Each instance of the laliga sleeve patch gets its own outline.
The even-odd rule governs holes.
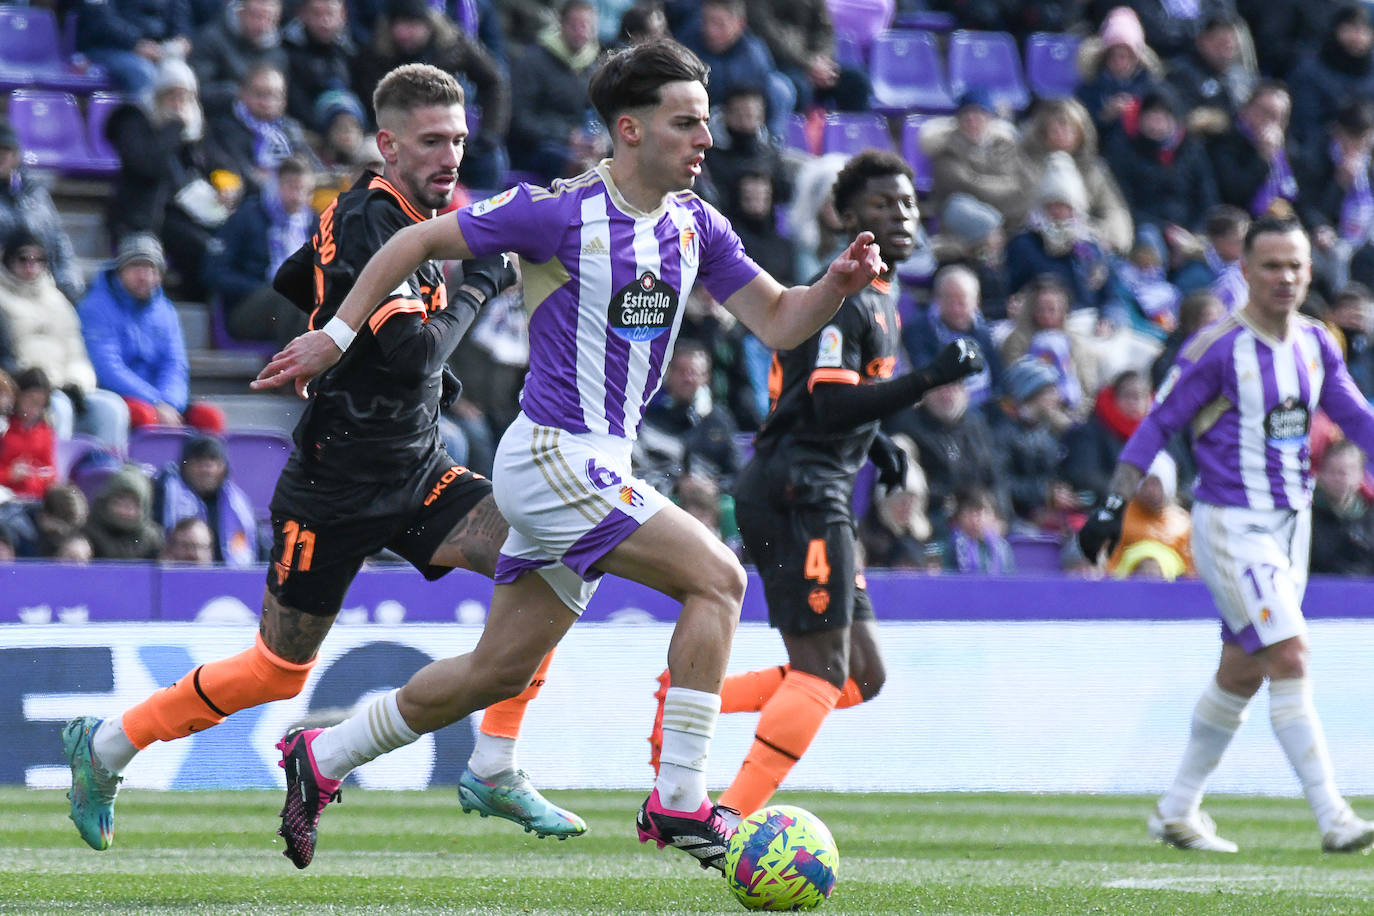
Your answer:
[[[518,187],[512,187],[493,196],[473,204],[471,210],[472,214],[476,216],[483,215],[501,207],[513,200],[518,192]]]
[[[841,367],[843,363],[843,336],[838,327],[832,325],[824,328],[820,335],[815,366],[819,368],[826,368]]]

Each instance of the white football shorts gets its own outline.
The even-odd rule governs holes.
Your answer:
[[[575,613],[584,611],[600,579],[595,563],[670,502],[667,498],[631,473],[632,440],[594,433],[575,433],[534,423],[522,412],[501,438],[494,461],[493,495],[498,508],[511,527],[498,558],[495,579],[498,584],[510,583],[529,571],[537,571]]]
[[[1304,635],[1308,629],[1301,607],[1307,582],[1311,539],[1311,510],[1272,509],[1265,510],[1213,505],[1198,501],[1192,506],[1192,550],[1197,570],[1208,587],[1223,619],[1223,640],[1238,643],[1248,654],[1291,637]]]

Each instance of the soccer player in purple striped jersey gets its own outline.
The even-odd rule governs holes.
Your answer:
[[[1078,536],[1085,555],[1092,559],[1119,539],[1122,510],[1155,455],[1174,433],[1190,424],[1199,474],[1192,514],[1194,560],[1221,614],[1222,651],[1216,674],[1195,706],[1188,743],[1175,780],[1146,822],[1151,836],[1181,848],[1235,853],[1236,844],[1219,836],[1213,821],[1200,807],[1205,784],[1245,717],[1249,702],[1268,679],[1272,729],[1297,775],[1316,820],[1325,852],[1355,852],[1374,846],[1374,825],[1357,816],[1339,793],[1307,676],[1308,646],[1301,604],[1307,580],[1311,527],[1310,425],[1312,412],[1322,408],[1366,453],[1374,446],[1374,413],[1350,376],[1326,327],[1297,313],[1311,279],[1311,244],[1297,221],[1268,218],[1253,223],[1246,236],[1242,267],[1250,291],[1244,306],[1200,331],[1185,345],[1158,392],[1156,406],[1124,447],[1107,496],[1091,515]]]
[[[721,868],[730,829],[705,792],[705,766],[746,577],[737,560],[705,527],[632,475],[629,455],[647,402],[659,386],[691,287],[699,282],[768,346],[785,350],[803,343],[835,313],[845,298],[866,288],[885,268],[871,232],[861,233],[811,286],[785,288],[748,258],[728,221],[690,191],[710,145],[707,67],[677,42],[660,38],[608,55],[592,78],[589,94],[613,141],[614,156],[577,178],[557,181],[548,189],[520,185],[472,206],[397,234],[376,254],[337,313],[334,332],[343,343],[392,288],[422,261],[512,250],[521,256],[531,344],[530,369],[522,395],[522,413],[500,441],[492,480],[498,506],[512,527],[498,560],[497,583],[484,633],[471,654],[429,665],[401,689],[399,713],[414,733],[431,732],[524,688],[541,660],[578,617],[605,572],[638,581],[681,600],[683,608],[667,652],[672,685],[664,702],[662,763],[653,790],[636,817],[639,839],[686,850],[705,867]],[[262,371],[257,387],[304,382],[339,359],[341,350],[328,328],[298,337]]]

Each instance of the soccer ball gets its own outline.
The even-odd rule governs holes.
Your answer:
[[[762,808],[743,820],[731,838],[725,858],[725,876],[732,893],[748,909],[775,911],[813,909],[829,897],[835,883],[839,858],[836,844],[825,824],[813,814],[799,807],[780,805]]]

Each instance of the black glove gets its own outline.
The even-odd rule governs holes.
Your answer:
[[[446,363],[442,368],[441,381],[441,394],[439,403],[441,410],[445,411],[457,401],[461,394],[463,385],[461,381]]]
[[[461,282],[485,293],[485,301],[489,301],[503,290],[513,285],[518,280],[513,263],[504,252],[489,257],[475,258],[463,261],[463,276]]]
[[[1084,555],[1090,563],[1095,563],[1100,552],[1104,549],[1110,553],[1119,541],[1122,533],[1122,518],[1127,502],[1117,493],[1109,493],[1091,512],[1078,534],[1078,543]]]
[[[878,482],[890,491],[902,488],[905,484],[909,463],[908,454],[893,442],[891,438],[879,432],[874,439],[867,455],[876,468]]]
[[[985,363],[983,355],[977,344],[970,338],[959,338],[946,345],[927,366],[919,371],[925,381],[927,390],[954,382],[983,370]]]

